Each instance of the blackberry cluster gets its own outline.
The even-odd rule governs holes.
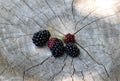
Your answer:
[[[65,47],[65,52],[72,57],[77,57],[80,53],[80,51],[78,47],[73,43],[67,43]]]
[[[38,47],[42,47],[42,46],[46,45],[46,44],[50,37],[51,36],[49,31],[47,30],[41,30],[41,31],[34,33],[32,40],[34,44]]]
[[[74,34],[71,34],[69,33],[64,36],[64,39],[63,41],[57,38],[52,38],[50,39],[51,34],[50,33],[48,30],[41,30],[41,31],[34,33],[32,40],[34,44],[38,47],[41,47],[47,44],[51,51],[53,56],[56,57],[62,56],[64,53],[65,52],[72,57],[76,57],[80,54],[80,50],[79,49],[75,44],[75,38]],[[66,46],[64,46],[64,44],[65,42]],[[64,40],[64,43],[63,42]]]
[[[51,38],[48,42],[48,47],[49,47],[51,51],[53,56],[56,57],[62,56],[64,53],[64,45],[62,41],[63,40],[61,40],[57,38]]]

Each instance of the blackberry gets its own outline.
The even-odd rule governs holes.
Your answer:
[[[57,38],[51,38],[48,42],[48,47],[49,47],[51,51],[53,56],[56,57],[62,56],[64,53],[64,45],[62,41],[63,40],[61,40]]]
[[[74,34],[71,34],[69,33],[65,35],[64,39],[64,43],[66,43],[66,44],[71,42],[74,43],[75,43],[75,38]]]
[[[49,43],[47,43],[49,48],[51,49],[53,45],[53,43],[57,41],[59,39],[57,38],[52,38],[47,42]]]
[[[67,44],[66,44],[65,48],[65,52],[72,57],[77,57],[80,53],[80,51],[78,47],[76,47],[78,46],[73,43],[69,43]]]
[[[41,30],[41,31],[34,33],[32,40],[34,44],[38,47],[42,47],[42,46],[46,45],[46,44],[50,37],[51,36],[49,31],[47,30]]]

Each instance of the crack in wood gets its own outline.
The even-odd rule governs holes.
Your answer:
[[[47,0],[45,0],[46,3],[49,7],[55,16],[57,18],[58,18],[62,25],[65,27],[65,26],[61,18],[58,16],[56,14],[50,5]]]
[[[31,67],[27,69],[23,72],[23,81],[24,81],[24,78],[26,74],[26,72],[34,68],[43,64],[50,58],[52,58],[50,57],[52,56],[48,57],[42,61],[42,62]]]
[[[114,16],[120,12],[117,12],[117,13],[107,16],[96,19],[85,25],[76,31],[74,34],[77,34],[78,32],[86,27],[91,24],[95,22],[109,17]]]
[[[58,73],[56,73],[49,78],[50,81],[53,81],[54,78],[61,73],[66,65],[66,64],[65,62],[61,69]]]
[[[20,10],[21,7],[12,0],[11,0],[14,5],[15,3],[15,7],[16,5]]]
[[[96,58],[95,60],[88,51],[82,46],[78,43],[76,42],[77,45],[81,47],[79,48],[82,48],[87,54],[91,59],[99,65],[103,67],[108,77],[110,77],[110,76],[106,68],[103,64],[98,62],[97,60],[96,62]]]
[[[74,79],[73,78],[76,71],[72,60],[73,70],[73,72],[71,76],[72,77],[72,81],[74,81]],[[73,59],[73,58],[72,57],[72,59]]]
[[[29,9],[33,11],[31,12],[34,12],[33,8],[25,1],[27,0],[20,0],[29,8],[31,8]]]
[[[103,81],[108,81],[104,79],[98,71],[97,72],[99,76]]]
[[[64,64],[63,65],[61,69],[58,73],[56,73],[49,78],[50,81],[53,81],[54,78],[61,73],[66,65],[66,61],[65,63],[66,59],[67,61],[68,55],[66,55],[63,61]],[[62,79],[60,80],[62,81]]]
[[[83,65],[84,63],[86,67],[89,68],[89,65],[86,64],[80,57],[81,56],[78,57],[79,59],[83,64],[81,65],[85,66]]]
[[[74,11],[74,0],[72,0],[71,7],[72,14],[75,25],[74,28],[75,26],[74,30],[75,28],[75,32],[76,30],[76,21]]]
[[[81,20],[81,19],[78,21],[77,22],[75,25],[76,28],[78,24],[82,24],[84,20],[85,21],[93,12],[95,12],[96,9],[94,9],[89,13]]]
[[[5,18],[2,14],[1,12],[0,14],[1,20],[2,18],[7,22],[5,23],[0,23],[0,24],[7,25],[17,26],[17,24],[16,24],[12,21],[9,19]],[[49,6],[48,6],[51,10],[52,11],[53,9],[53,14],[58,18],[61,23],[65,26],[65,25],[61,16],[57,16],[57,12],[56,14],[55,11],[51,6],[48,2],[47,6],[49,4]],[[107,71],[107,68],[105,67],[106,66],[98,62],[89,54],[88,54],[93,61],[97,63],[97,64],[102,66],[105,71],[106,74],[109,75]],[[35,13],[34,7],[33,9],[26,0],[23,0],[24,4],[23,2],[23,6],[25,3],[27,7],[28,6],[33,13],[34,11],[34,15]],[[81,30],[91,24],[95,22],[100,20],[100,17],[99,19],[97,19],[91,22],[84,26],[80,29],[79,30],[77,33],[76,31],[75,33],[76,35],[80,30]],[[75,71],[74,62],[73,64],[73,60],[72,58],[71,65],[73,65],[73,72],[71,76],[72,80],[73,81],[74,81],[73,76],[74,78]],[[75,20],[74,7],[73,2],[74,4],[74,0],[73,0],[71,6],[72,9],[71,9],[73,17],[73,20]],[[20,20],[18,21],[22,21],[22,25],[23,24],[27,25],[26,24],[23,20],[23,18],[20,18],[20,16],[13,14],[11,14]],[[39,24],[39,22],[33,18],[30,19],[38,25],[38,26],[41,25],[41,26],[43,25]],[[91,12],[82,19],[85,20],[86,19],[95,11]],[[44,12],[43,14],[48,20],[48,22],[49,20],[51,24],[53,24],[49,18]],[[65,65],[63,65],[60,71],[57,75],[59,75],[63,70],[66,65],[66,62]],[[14,4],[19,8],[21,8],[19,5],[12,0],[11,0],[13,3]],[[30,57],[27,57],[24,53],[23,55],[26,57],[26,60],[30,60],[31,62]],[[84,78],[85,74],[83,74],[83,69],[81,72],[83,79],[84,80],[85,76]],[[40,63],[40,65],[44,64],[47,60],[48,59],[44,60],[44,61]],[[8,11],[4,6],[4,8],[9,15],[11,13],[9,12]],[[66,56],[63,61],[64,63],[67,59],[67,56]],[[38,2],[39,1],[35,0],[36,2],[37,3],[38,3],[40,8],[41,8],[41,6]],[[25,36],[29,35],[29,34],[25,34],[27,35],[19,35],[23,37],[24,36]],[[0,48],[3,48],[8,46],[1,46]],[[6,39],[11,38],[15,38],[13,37],[10,37],[6,38]],[[84,21],[79,21],[79,22],[76,23],[80,23],[81,22],[81,23]],[[21,62],[19,65],[18,63],[18,67],[22,64]],[[86,64],[85,64],[87,68],[88,67],[90,67]],[[64,4],[65,4],[65,0],[64,0]],[[43,13],[41,11],[38,12]],[[77,28],[77,25],[75,22],[76,26]],[[56,76],[53,77],[53,78],[54,79]],[[101,18],[101,19],[105,19],[103,18]],[[81,61],[82,62],[84,63],[85,62]],[[118,81],[118,79],[115,80]],[[8,33],[11,34],[13,33]],[[5,39],[1,39],[4,40],[5,40]],[[13,46],[12,44],[11,47]],[[113,57],[112,60],[113,62]],[[30,36],[31,35],[32,35],[31,33]],[[22,48],[21,46],[20,48]],[[10,67],[9,65],[8,67]],[[31,67],[30,69],[32,69]],[[93,81],[95,81],[94,79]],[[34,66],[33,67],[34,69]]]
[[[32,20],[41,28],[43,28],[43,26],[38,23],[35,19],[25,16],[26,17]],[[23,0],[22,0],[26,5],[26,6],[34,12],[35,12],[33,8],[26,2]],[[36,14],[38,15],[39,14],[35,13]],[[39,12],[41,13],[40,10]],[[41,19],[39,16],[38,17]]]
[[[82,80],[85,81],[85,79],[83,71],[81,71],[82,76]]]
[[[92,74],[92,72],[90,72],[91,78],[92,76],[93,81],[95,81],[95,79]]]

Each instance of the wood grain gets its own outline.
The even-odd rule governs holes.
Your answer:
[[[0,0],[0,69],[0,81],[120,81],[120,49],[119,51],[120,44],[119,39],[120,41],[120,35],[119,37],[120,29],[120,7],[119,0],[113,0],[115,4],[111,4],[110,8],[104,8],[96,5],[96,0]],[[32,37],[34,33],[40,30],[50,28],[50,27],[54,28],[65,34],[68,33],[74,33],[76,37],[76,41],[79,48],[80,48],[81,52],[80,56],[76,58],[72,58],[66,55],[59,58],[54,58],[51,54],[50,50],[46,46],[42,48],[36,48],[32,42]],[[52,33],[62,36],[59,32],[53,30]]]

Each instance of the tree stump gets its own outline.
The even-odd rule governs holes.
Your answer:
[[[105,0],[107,1],[99,0],[0,0],[0,81],[120,81],[120,49],[119,51],[120,43],[120,35],[119,37],[120,29],[120,7],[119,0]],[[75,34],[77,44],[80,50],[80,55],[74,59],[66,54],[59,58],[54,58],[51,53],[47,46],[40,48],[36,47],[32,42],[32,37],[35,32],[45,29],[49,29],[50,27],[56,35],[63,36],[62,34],[56,31],[57,30],[64,34],[71,33]]]

